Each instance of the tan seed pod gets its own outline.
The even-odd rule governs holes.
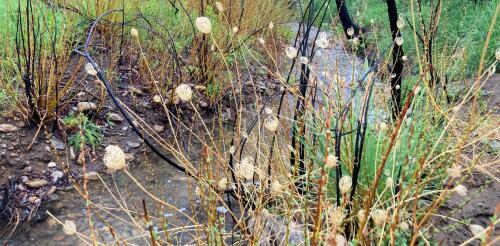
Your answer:
[[[109,169],[114,171],[117,170],[125,169],[126,168],[126,164],[125,155],[123,151],[119,146],[115,145],[110,145],[105,148],[105,154],[103,159],[105,166]]]
[[[77,230],[76,231],[76,226],[74,222],[70,220],[66,220],[63,226],[63,230],[65,234],[69,235],[73,235],[76,234]]]
[[[186,84],[182,83],[175,89],[176,96],[177,95],[182,101],[186,102],[190,101],[192,98],[192,90],[190,86]]]
[[[212,30],[211,21],[207,17],[201,16],[203,17],[197,17],[195,21],[195,25],[199,32],[206,34],[210,34]]]
[[[385,223],[386,219],[386,211],[381,209],[375,209],[377,210],[373,211],[372,218],[376,226],[382,227]]]

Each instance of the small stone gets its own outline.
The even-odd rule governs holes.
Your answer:
[[[99,180],[99,178],[97,172],[89,172],[85,174],[85,178],[88,180],[93,180],[91,181]]]
[[[86,94],[86,92],[82,92],[84,91],[80,92],[77,94],[77,97],[81,98],[85,96]]]
[[[202,85],[198,85],[193,88],[197,91],[198,91],[202,92],[206,90],[206,87]]]
[[[199,101],[199,103],[200,107],[204,108],[208,107],[208,103],[204,101]]]
[[[158,133],[163,132],[164,128],[164,126],[160,125],[154,125],[153,127],[154,131]]]
[[[20,120],[17,121],[16,120],[14,124],[19,128],[22,128],[26,126],[26,123],[24,121]]]
[[[57,138],[54,137],[50,139],[50,141],[54,146],[57,150],[64,150],[66,147],[65,143],[61,140]]]
[[[128,146],[132,148],[136,148],[140,147],[141,143],[134,142],[128,141],[126,142],[127,146]]]
[[[32,171],[32,166],[25,166],[27,167],[23,168],[23,172],[26,173],[31,173]]]
[[[57,171],[52,172],[51,177],[52,177],[52,181],[55,183],[56,182],[65,175],[64,174],[64,173],[60,171],[56,170]]]
[[[129,88],[129,92],[136,95],[140,95],[139,96],[143,94],[142,90],[138,88],[131,86]]]
[[[91,102],[79,102],[77,105],[77,111],[80,112],[86,112],[91,111],[97,109],[97,105],[95,103]]]
[[[44,179],[31,179],[33,180],[29,180],[26,182],[24,183],[30,188],[39,188],[48,184],[48,181]]]
[[[125,119],[120,115],[115,113],[108,113],[107,116],[108,120],[116,122],[121,122]]]
[[[54,162],[51,162],[46,165],[50,168],[53,168],[57,166],[58,165]]]
[[[18,127],[15,126],[11,124],[0,124],[0,131],[1,133],[5,133],[14,132],[18,130]]]
[[[47,192],[47,193],[45,194],[50,195],[56,192],[57,188],[56,186],[51,186],[51,187]]]

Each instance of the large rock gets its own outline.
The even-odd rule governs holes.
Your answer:
[[[18,129],[19,128],[14,125],[5,123],[6,124],[0,124],[0,131],[1,133],[5,133],[14,132],[18,130]]]

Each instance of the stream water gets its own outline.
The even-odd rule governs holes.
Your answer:
[[[136,226],[144,228],[144,224],[139,223],[135,224],[131,221],[142,221],[132,212],[132,218],[124,210],[144,212],[142,202],[144,198],[149,211],[161,211],[152,207],[153,201],[130,177],[122,172],[118,172],[112,176],[103,174],[105,182],[91,181],[88,185],[91,200],[97,204],[92,212],[98,241],[107,242],[112,242],[113,238],[108,228],[97,215],[109,222],[116,231],[120,232],[120,237],[127,240],[127,245],[146,245],[150,243]],[[177,208],[163,207],[163,214],[153,214],[149,216],[158,217],[164,216],[167,220],[170,228],[178,228],[184,226],[184,230],[178,230],[172,229],[169,233],[174,242],[180,242],[190,244],[198,244],[190,240],[194,234],[194,228],[190,227],[191,223],[186,215],[191,216],[196,212],[199,201],[194,193],[193,186],[188,189],[188,178],[183,174],[155,156],[146,160],[143,155],[136,156],[138,165],[130,169],[130,173],[148,190]],[[60,224],[53,217],[49,217],[41,222],[32,222],[21,226],[15,234],[8,241],[8,245],[89,245],[73,236],[65,235]],[[323,72],[337,72],[347,81],[351,81],[352,77],[361,74],[362,61],[355,57],[340,44],[335,42],[332,48],[321,50],[317,53],[314,61],[319,79],[327,81]],[[88,225],[87,212],[84,200],[80,194],[74,190],[60,191],[46,206],[39,209],[46,209],[61,221],[71,220],[75,222],[77,231],[87,236],[91,235]],[[274,100],[274,109],[279,100]]]

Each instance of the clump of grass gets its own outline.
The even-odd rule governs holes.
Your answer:
[[[68,139],[69,144],[74,147],[78,150],[81,150],[84,146],[89,145],[94,151],[102,144],[103,140],[103,136],[101,128],[89,119],[85,114],[81,113],[77,114],[72,113],[63,118],[63,122],[70,128],[74,128],[78,131],[70,135]]]

